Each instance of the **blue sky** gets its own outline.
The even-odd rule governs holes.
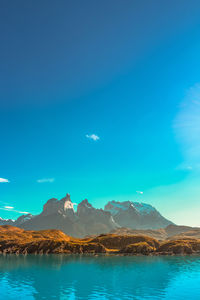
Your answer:
[[[0,20],[1,47],[0,52],[1,65],[0,78],[0,216],[6,218],[15,218],[23,212],[39,213],[44,203],[51,197],[61,198],[68,192],[76,204],[86,197],[96,207],[102,207],[110,200],[125,200],[142,201],[152,204],[164,215],[177,223],[199,226],[200,196],[200,141],[200,5],[199,1],[113,1],[42,1],[38,2],[22,1],[1,1]]]

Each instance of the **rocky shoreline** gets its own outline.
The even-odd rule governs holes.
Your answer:
[[[12,226],[4,225],[6,226],[0,226],[0,254],[91,254],[96,255],[100,254],[121,255],[185,255],[200,254],[200,239],[189,238],[191,239],[184,239],[157,241],[157,239],[143,235],[127,235],[103,234],[96,237],[82,239],[78,239],[65,235],[62,231],[56,230],[26,231]]]

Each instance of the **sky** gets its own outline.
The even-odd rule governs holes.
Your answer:
[[[109,200],[124,201],[142,201],[153,205],[166,217],[178,224],[200,226],[200,46],[200,2],[193,0],[146,1],[142,0],[54,1],[0,0],[0,34],[1,38],[0,59],[0,218],[16,218],[22,213],[38,214],[47,200],[53,197],[60,199],[70,192],[72,202],[77,203],[86,198],[96,208],[104,207]]]

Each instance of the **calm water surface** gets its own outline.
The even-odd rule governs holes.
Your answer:
[[[195,299],[200,300],[200,257],[134,257],[78,256],[61,256],[57,255],[47,256],[11,256],[4,256],[0,255],[0,299],[90,299],[110,299],[114,300],[121,299],[187,299],[185,300]]]

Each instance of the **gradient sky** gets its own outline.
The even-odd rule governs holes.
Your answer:
[[[147,1],[119,0],[84,1],[44,0],[40,1],[14,0],[8,1],[0,0],[0,34],[1,38],[0,61],[0,216],[6,218],[16,218],[23,212],[39,213],[44,203],[51,197],[61,198],[67,193],[71,194],[73,203],[78,203],[86,197],[95,207],[103,207],[109,199],[141,201],[152,204],[165,216],[178,224],[184,224],[200,226],[200,68],[200,2],[192,0]]]

